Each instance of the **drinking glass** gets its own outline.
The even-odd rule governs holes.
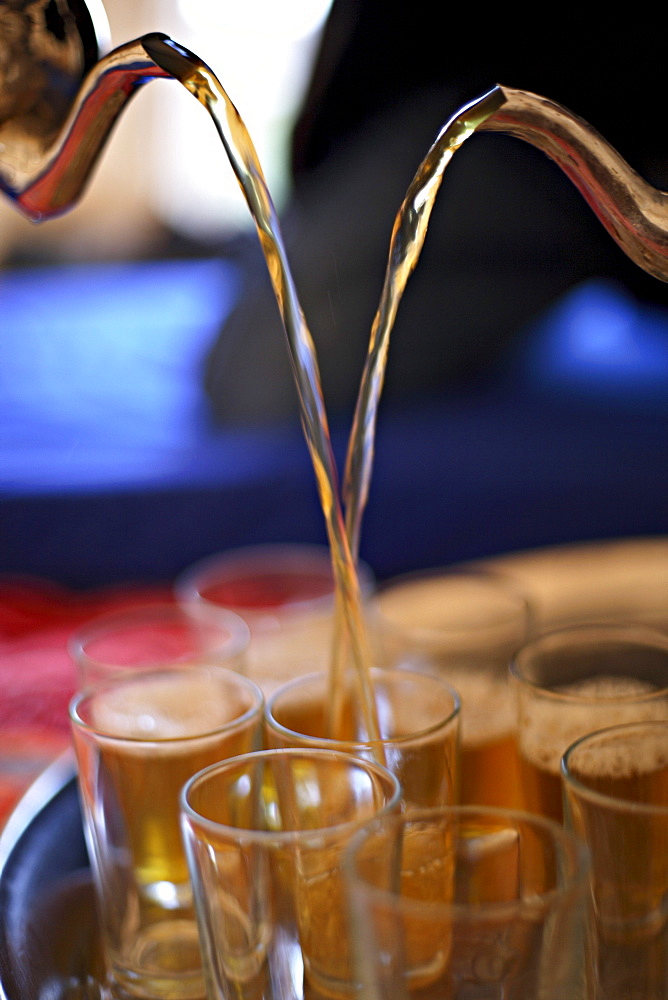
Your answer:
[[[292,677],[325,667],[331,655],[335,586],[330,551],[325,545],[276,544],[243,547],[206,558],[189,567],[175,582],[176,597],[188,610],[194,606],[225,607],[237,612],[249,624],[251,635],[249,650],[249,675],[268,693]],[[362,562],[357,566],[362,598],[368,597],[375,587],[373,572]]]
[[[70,654],[77,668],[79,687],[86,687],[121,671],[158,668],[165,665],[207,663],[222,665],[244,672],[250,635],[247,623],[236,613],[223,608],[194,607],[187,611],[173,603],[156,603],[103,614],[87,622],[72,635],[69,645]]]
[[[514,653],[528,638],[531,620],[528,602],[511,581],[495,573],[438,570],[394,579],[381,587],[370,601],[370,633],[378,647],[378,663],[387,666],[416,669],[441,675],[458,690],[462,699],[461,790],[461,803],[513,807],[519,803],[519,773],[514,736],[514,717],[507,678],[508,662]]]
[[[375,1000],[405,1000],[414,995],[423,1000],[582,1000],[587,996],[588,855],[583,842],[550,820],[515,811],[473,806],[450,806],[382,818],[367,825],[351,842],[345,861],[360,995]]]
[[[625,1000],[666,1000],[668,996],[668,921],[665,914],[668,895],[668,722],[638,722],[607,728],[581,738],[568,748],[561,761],[567,824],[589,844],[592,861],[591,878],[594,918],[595,999],[621,998]]]
[[[70,711],[87,842],[100,914],[101,930],[112,983],[133,997],[191,1000],[205,996],[191,890],[179,826],[179,793],[186,780],[202,767],[226,757],[257,749],[261,740],[263,697],[259,688],[239,673],[224,667],[187,664],[158,670],[122,671],[76,694]]]
[[[268,747],[317,747],[342,751],[383,763],[396,775],[402,785],[403,804],[411,806],[431,806],[456,802],[459,780],[459,740],[460,700],[457,692],[440,677],[411,671],[372,669],[370,674],[378,725],[378,738],[370,737],[354,677],[349,674],[344,676],[337,694],[340,699],[340,717],[336,721],[328,718],[332,701],[329,676],[325,673],[313,673],[295,679],[279,688],[267,699],[265,713],[265,742]]]
[[[510,666],[510,685],[513,691],[517,714],[517,736],[524,808],[561,820],[563,815],[559,760],[567,747],[577,738],[600,728],[645,719],[668,719],[668,635],[644,626],[602,624],[569,627],[544,633],[528,643],[517,653]]]
[[[350,931],[345,904],[342,858],[347,843],[364,822],[399,807],[400,786],[393,774],[372,762],[327,750],[293,748],[248,754],[205,769],[188,782],[182,794],[182,825],[198,916],[209,998],[234,997],[238,1000],[295,1000],[323,995],[344,998],[355,995],[357,989],[352,975]]]

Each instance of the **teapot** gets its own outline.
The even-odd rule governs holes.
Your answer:
[[[173,75],[153,60],[142,43],[164,36],[148,35],[101,54],[108,45],[108,24],[100,0],[0,0],[0,188],[28,218],[37,223],[68,211],[80,198],[119,116],[138,89],[149,79]]]
[[[150,33],[100,55],[109,30],[100,0],[0,0],[0,188],[24,215],[38,223],[72,209],[83,192],[115,124],[131,97],[152,78],[173,78],[184,82],[182,72],[191,53],[163,34]],[[552,158],[573,182],[613,239],[636,264],[660,280],[668,281],[668,195],[644,181],[591,125],[554,101],[529,92],[498,85],[485,96],[467,106],[474,120],[473,130],[508,133],[536,147]],[[482,101],[493,110],[475,116],[475,110]]]

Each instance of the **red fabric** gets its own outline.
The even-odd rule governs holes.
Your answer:
[[[0,818],[43,767],[70,745],[68,704],[75,688],[75,670],[67,650],[68,641],[74,630],[91,618],[105,612],[173,599],[171,586],[116,586],[88,592],[75,592],[44,580],[20,577],[0,577]]]

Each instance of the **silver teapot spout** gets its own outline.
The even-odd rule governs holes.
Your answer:
[[[608,232],[626,254],[645,271],[663,281],[668,281],[668,194],[655,188],[640,177],[606,140],[589,124],[561,105],[544,97],[525,91],[499,86],[499,90],[504,99],[500,107],[477,127],[477,131],[494,131],[513,135],[540,149],[556,162],[576,186]]]
[[[64,213],[79,199],[117,119],[138,88],[151,78],[172,76],[154,62],[144,47],[143,41],[167,38],[162,35],[149,35],[121,46],[100,57],[100,49],[109,32],[101,5],[81,0],[0,0],[0,188],[32,221],[41,221]]]
[[[125,44],[100,57],[101,42],[109,34],[100,0],[0,0],[0,188],[30,220],[39,221],[64,213],[79,199],[119,115],[140,86],[153,78],[173,78],[185,84],[197,59],[162,33],[152,33]],[[490,99],[488,94],[468,107],[472,130],[504,132],[530,143],[549,155],[571,179],[612,237],[634,262],[659,280],[668,281],[668,194],[647,184],[589,124],[552,100],[526,91],[499,86],[489,93],[497,95],[497,109],[475,121],[477,105]]]

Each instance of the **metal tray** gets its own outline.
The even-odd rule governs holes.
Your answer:
[[[36,780],[14,811],[0,837],[0,997],[5,1000],[88,1000],[102,996],[103,967],[88,856],[84,838],[73,759],[68,754],[60,758]]]

